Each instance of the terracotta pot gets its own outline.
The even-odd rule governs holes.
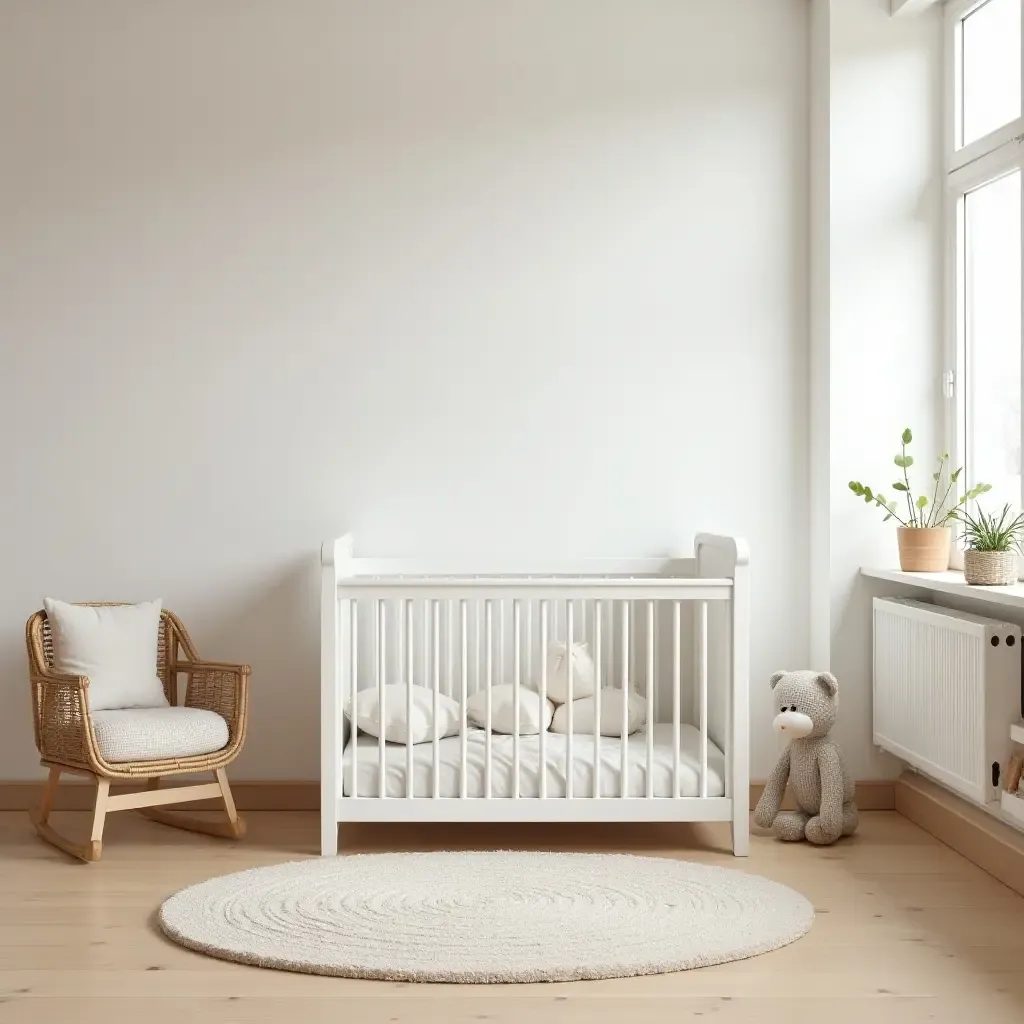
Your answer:
[[[926,528],[898,527],[897,535],[901,570],[909,572],[941,572],[948,570],[951,541],[951,531],[949,527]]]
[[[964,571],[966,583],[976,585],[1007,585],[1016,584],[1018,577],[1018,564],[1016,552],[979,551],[969,549],[964,552]]]

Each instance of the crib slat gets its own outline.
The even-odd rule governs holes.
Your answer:
[[[533,667],[533,609],[534,603],[532,599],[527,599],[526,604],[525,654],[525,666],[526,678],[529,685],[534,685],[535,677]]]
[[[387,721],[385,701],[386,653],[386,606],[383,600],[375,601],[376,609],[375,623],[378,652],[376,663],[376,676],[381,728],[378,729],[378,797],[382,799],[386,798],[385,730],[382,725]]]
[[[629,669],[631,661],[630,624],[630,602],[622,600],[621,661],[621,680],[622,698],[621,731],[620,798],[628,797],[628,700],[630,693]]]
[[[413,627],[413,606],[411,600],[406,600],[401,603],[400,659],[404,654],[404,670],[406,686],[406,721],[409,728],[413,719],[413,691],[412,687],[413,677],[414,640]],[[414,794],[413,779],[413,744],[407,741],[406,748],[406,799],[412,799]]]
[[[661,631],[661,612],[664,602],[653,602],[654,629],[655,641],[653,655],[653,669],[654,685],[652,697],[653,703],[653,721],[656,726],[660,720],[659,715],[660,710],[659,687],[661,677],[660,643]]]
[[[514,599],[512,603],[513,625],[513,744],[513,799],[518,799],[520,795],[520,717],[521,657],[521,614],[520,603],[518,599]]]
[[[593,778],[592,795],[594,799],[599,799],[601,795],[601,752],[600,748],[601,738],[600,722],[601,717],[602,655],[602,635],[603,603],[599,600],[595,602],[593,617],[594,621],[595,681],[593,738],[594,749],[593,760]]]
[[[680,771],[680,719],[681,711],[680,707],[681,669],[681,608],[680,603],[677,599],[673,604],[673,671],[672,675],[673,697],[673,796],[678,799],[680,795],[679,777]]]
[[[432,601],[428,598],[423,600],[421,637],[422,637],[421,655],[422,667],[421,685],[425,687],[430,687],[430,662],[429,653],[430,649],[429,640],[429,609]]]
[[[654,688],[655,684],[654,665],[654,640],[655,636],[654,601],[648,601],[646,612],[647,623],[646,638],[646,701],[647,751],[646,796],[649,800],[653,797],[654,725]]]
[[[700,718],[700,796],[705,799],[708,794],[708,648],[707,640],[708,632],[708,607],[706,602],[702,601],[697,605],[698,626],[697,647],[698,647]]]
[[[505,625],[505,603],[504,599],[500,599],[498,605],[498,665],[497,670],[499,679],[503,680],[507,678],[506,670]]]
[[[453,660],[452,625],[453,615],[453,603],[450,599],[445,604],[445,661],[443,670],[444,692],[449,697],[453,697],[454,683]]]
[[[467,717],[466,704],[468,697],[468,628],[467,617],[468,611],[467,602],[464,598],[460,603],[460,660],[461,678],[460,701],[460,797],[465,800],[467,796]]]
[[[439,740],[439,709],[440,675],[440,602],[435,600],[432,604],[431,615],[433,630],[433,641],[432,645],[433,661],[433,689],[432,704],[433,708],[432,731],[432,757],[433,761],[432,784],[432,799],[440,799],[440,763]]]
[[[485,739],[485,798],[490,799],[492,795],[492,695],[493,673],[493,618],[492,601],[488,598],[485,603],[486,680]]]
[[[566,605],[566,660],[568,688],[567,693],[567,722],[568,732],[566,750],[566,798],[570,800],[573,796],[574,766],[573,705],[574,661],[573,646],[574,624],[574,609],[572,600],[567,600]]]
[[[540,700],[542,709],[546,707],[547,695],[547,683],[549,631],[548,604],[547,600],[541,600],[539,608],[540,616]],[[547,798],[546,730],[542,730],[540,734],[539,755],[540,764],[539,795],[542,800]]]
[[[629,610],[629,674],[631,683],[637,684],[638,675],[636,662],[638,650],[636,639],[637,614],[635,601],[630,600],[626,603]]]
[[[481,603],[478,599],[473,601],[474,641],[473,672],[472,690],[474,694],[480,690],[482,674],[481,665],[482,654],[481,641]]]
[[[351,795],[354,800],[358,795],[358,731],[356,717],[356,702],[358,679],[358,600],[353,598],[350,602],[350,626],[351,630],[349,679],[351,706],[352,712],[350,722],[350,741],[352,752],[352,768]]]

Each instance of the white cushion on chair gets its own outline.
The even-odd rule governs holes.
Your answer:
[[[104,759],[111,762],[150,761],[189,757],[218,751],[227,745],[229,736],[228,725],[222,717],[214,712],[200,709],[173,706],[169,707],[97,711],[90,714],[97,745]]]
[[[44,604],[53,642],[54,668],[58,673],[89,677],[87,700],[91,711],[121,708],[146,708],[167,707],[167,701],[157,671],[157,651],[161,612],[161,600],[132,605],[112,606],[81,606],[47,598]]]

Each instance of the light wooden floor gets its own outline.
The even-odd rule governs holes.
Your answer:
[[[736,862],[725,850],[725,835],[705,826],[361,826],[342,836],[344,849],[511,848],[621,850],[682,857],[759,872],[802,890],[813,901],[819,915],[810,934],[790,947],[752,960],[680,974],[599,982],[527,986],[436,986],[350,981],[261,970],[204,958],[168,943],[155,929],[152,916],[162,897],[193,882],[236,869],[313,855],[318,835],[315,816],[307,813],[249,813],[249,837],[238,844],[177,832],[125,812],[110,819],[100,864],[74,864],[33,837],[26,814],[0,813],[0,1023],[69,1021],[75,1024],[197,1024],[234,1021],[282,1021],[290,1024],[408,1022],[435,1024],[475,1021],[580,1024],[713,1019],[715,1024],[793,1022],[904,1024],[933,1021],[961,1024],[1020,1024],[1024,1019],[1024,900],[893,812],[865,813],[860,835],[832,849],[787,846],[756,836],[750,861]],[[85,828],[84,814],[54,815],[59,826]]]

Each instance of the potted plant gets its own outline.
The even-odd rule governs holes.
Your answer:
[[[966,547],[964,559],[965,580],[968,584],[981,585],[1008,585],[1016,583],[1018,578],[1018,567],[1017,556],[1021,549],[1021,542],[1024,537],[1024,512],[1013,518],[1009,504],[1004,506],[1000,514],[987,514],[979,509],[977,516],[973,516],[964,508],[956,516],[964,526]]]
[[[915,460],[906,450],[912,441],[912,432],[908,427],[901,435],[901,450],[893,459],[895,465],[902,470],[903,479],[892,483],[893,490],[902,493],[906,502],[906,510],[899,508],[897,500],[891,500],[856,480],[849,483],[850,490],[869,504],[874,504],[886,512],[885,520],[894,519],[898,522],[897,535],[901,570],[911,572],[939,572],[948,569],[951,538],[950,522],[958,518],[958,513],[967,502],[990,490],[992,485],[979,484],[965,492],[950,506],[950,501],[962,472],[962,466],[949,473],[947,452],[939,456],[937,469],[932,475],[934,489],[932,499],[923,493],[914,498],[908,472]]]

